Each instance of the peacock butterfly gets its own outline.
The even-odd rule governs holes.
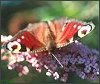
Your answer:
[[[81,38],[89,34],[94,28],[95,27],[93,23],[91,22],[88,23],[75,20],[66,18],[59,18],[61,19],[57,19],[50,21],[43,21],[36,23],[33,24],[31,23],[24,29],[18,32],[9,42],[5,43],[6,47],[6,49],[7,49],[13,52],[14,53],[30,51],[34,52],[51,51],[56,48],[60,48],[61,47],[66,46],[70,43],[74,42],[76,39],[77,38]]]

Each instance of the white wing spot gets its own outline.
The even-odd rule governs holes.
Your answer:
[[[26,37],[22,36],[20,37],[23,39]]]
[[[78,26],[77,29],[79,30],[81,27],[82,26]]]
[[[73,28],[76,28],[77,26],[78,25],[74,25]]]
[[[16,40],[19,42],[21,42],[21,40],[19,39]]]

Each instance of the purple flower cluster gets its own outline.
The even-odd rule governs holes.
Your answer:
[[[45,69],[46,70],[46,74],[47,76],[51,76],[56,80],[60,79],[58,80],[65,82],[67,81],[69,72],[71,72],[75,73],[80,77],[83,79],[92,80],[97,80],[99,75],[99,59],[98,61],[99,56],[99,52],[93,49],[89,49],[88,47],[84,45],[79,42],[75,42],[75,43],[70,44],[67,46],[61,48],[55,49],[53,53],[55,56],[63,66],[63,69],[61,66],[55,58],[50,54],[48,54],[48,51],[36,53],[32,53],[22,52],[15,54],[11,54],[13,53],[9,52],[9,56],[7,57],[6,58],[4,54],[4,57],[1,58],[3,59],[7,58],[6,59],[8,62],[8,69],[15,69],[19,72],[19,76],[24,75],[22,74],[26,75],[28,74],[30,65],[35,68],[38,72],[40,72]],[[22,61],[23,62],[25,62],[25,61],[29,63],[28,65],[23,65]]]
[[[99,64],[98,66],[99,62],[98,58],[99,54],[98,51],[92,49],[92,50],[78,42],[74,43],[73,43],[60,49],[56,49],[54,52],[54,54],[58,59],[64,67],[63,66],[64,72],[63,74],[63,72],[59,72],[59,71],[58,72],[60,76],[59,75],[59,79],[65,82],[67,79],[69,71],[70,72],[75,72],[78,76],[82,78],[82,79],[95,80],[98,78],[99,74]],[[42,60],[40,62],[43,64],[47,65],[49,68],[50,69],[55,72],[55,71],[59,70],[59,68],[61,68],[61,67],[57,61],[52,57],[50,56],[45,56],[44,58],[44,56],[45,55],[41,56],[38,58]]]

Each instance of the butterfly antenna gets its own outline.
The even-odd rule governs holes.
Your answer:
[[[63,69],[63,66],[56,56],[52,53],[51,54],[61,66]]]

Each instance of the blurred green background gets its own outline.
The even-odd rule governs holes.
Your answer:
[[[98,50],[99,39],[98,35],[99,37],[99,1],[33,1],[30,0],[26,1],[1,1],[1,34],[6,35],[13,35],[19,31],[20,29],[24,29],[30,22],[33,23],[39,21],[50,20],[54,18],[65,17],[72,18],[84,21],[92,21],[95,25],[96,26],[94,31],[92,32],[87,36],[81,39],[81,42],[86,45],[90,47]],[[15,71],[11,71],[7,69],[6,64],[8,64],[2,61],[1,62],[1,69],[2,73],[1,74],[1,78],[2,84],[12,84],[16,83],[17,84],[21,82],[27,84],[42,84],[52,83],[57,84],[61,82],[59,81],[55,81],[54,79],[47,76],[46,76],[44,72],[42,73],[37,73],[36,71],[32,71],[26,76],[18,77],[17,73]],[[83,80],[78,77],[75,75],[70,74],[68,81],[70,83],[87,84],[91,83],[91,81]]]

